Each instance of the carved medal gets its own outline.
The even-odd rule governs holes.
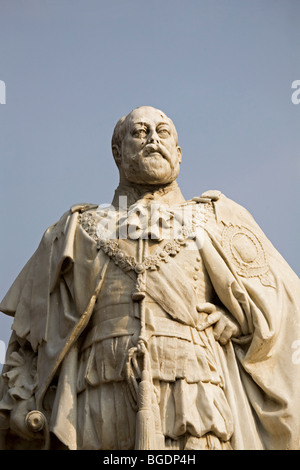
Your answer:
[[[229,225],[223,230],[222,239],[222,245],[226,253],[228,258],[233,265],[238,275],[247,278],[258,277],[263,285],[275,287],[274,279],[270,272],[266,253],[262,243],[258,236],[247,226]]]

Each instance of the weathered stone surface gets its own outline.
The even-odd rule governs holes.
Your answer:
[[[37,250],[22,271],[1,303],[0,310],[14,317],[13,330],[1,379],[0,398],[1,448],[10,449],[225,449],[299,449],[300,399],[300,364],[295,355],[300,340],[299,279],[275,249],[246,210],[216,190],[201,191],[195,187],[195,198],[186,202],[176,182],[182,158],[175,125],[163,112],[151,107],[139,107],[117,122],[112,141],[112,151],[121,177],[111,205],[77,204],[64,214],[58,222],[46,231]]]

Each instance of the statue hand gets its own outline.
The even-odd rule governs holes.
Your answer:
[[[227,344],[229,340],[233,337],[237,337],[241,335],[241,330],[237,322],[228,311],[222,308],[211,303],[205,303],[197,305],[197,310],[208,314],[208,316],[204,323],[198,329],[202,330],[210,326],[214,325],[213,331],[215,339],[221,344],[223,345]]]

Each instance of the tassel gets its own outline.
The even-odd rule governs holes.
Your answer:
[[[155,446],[156,444],[155,450],[164,450],[165,448],[165,437],[163,433],[162,432],[161,420],[160,415],[160,410],[155,396],[155,399],[152,404],[152,407],[155,424],[155,433],[156,431]]]
[[[155,421],[154,416],[152,410],[152,398],[151,389],[152,389],[150,381],[149,372],[143,369],[141,381],[139,385],[138,403],[139,409],[137,413],[136,420],[136,446],[135,444],[136,450],[156,450],[156,436]]]

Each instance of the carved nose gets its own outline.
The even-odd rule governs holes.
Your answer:
[[[159,140],[158,136],[156,132],[152,132],[149,136],[149,142],[152,143],[158,143],[159,141]]]

